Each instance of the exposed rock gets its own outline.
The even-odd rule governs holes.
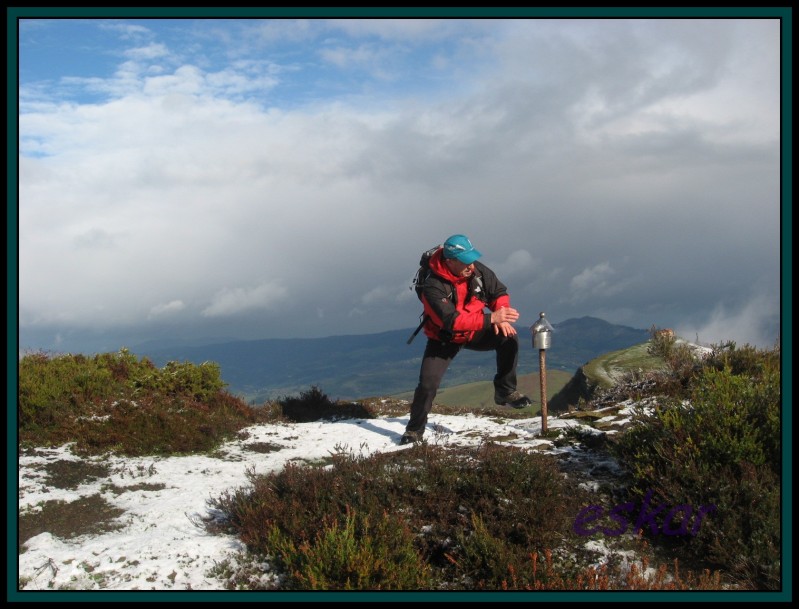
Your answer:
[[[582,367],[580,367],[570,381],[556,394],[548,400],[548,410],[553,413],[563,413],[577,407],[581,401],[590,402],[600,385],[592,381],[586,376]]]

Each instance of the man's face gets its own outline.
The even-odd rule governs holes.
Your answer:
[[[445,261],[450,270],[455,276],[462,277],[470,277],[474,272],[474,263],[469,264],[465,264],[454,258],[452,258]]]

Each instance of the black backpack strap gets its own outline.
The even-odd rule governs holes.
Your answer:
[[[415,338],[421,330],[427,321],[429,316],[424,315],[419,325],[409,338],[406,344],[410,345]]]

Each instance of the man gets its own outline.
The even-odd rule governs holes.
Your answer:
[[[423,357],[418,383],[410,411],[410,417],[400,443],[418,442],[422,439],[429,414],[442,378],[453,359],[462,348],[496,352],[497,373],[493,380],[495,390],[494,399],[496,404],[520,408],[531,405],[530,399],[518,391],[516,371],[519,346],[516,329],[511,324],[519,319],[518,311],[510,307],[510,299],[506,287],[487,266],[477,261],[481,254],[465,235],[457,234],[448,238],[429,260],[430,272],[424,280],[421,297],[424,308],[424,330],[428,340]]]

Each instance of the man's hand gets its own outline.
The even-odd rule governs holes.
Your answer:
[[[495,334],[499,334],[501,332],[505,336],[512,336],[517,334],[516,330],[509,322],[504,322],[499,324],[494,324],[493,326]]]
[[[503,307],[491,313],[491,323],[493,324],[512,323],[518,320],[519,316],[519,312],[515,309],[508,307]]]
[[[517,310],[509,307],[503,307],[491,313],[491,322],[494,327],[495,334],[501,333],[505,336],[512,336],[517,334],[516,330],[511,324],[519,319],[519,314]]]

